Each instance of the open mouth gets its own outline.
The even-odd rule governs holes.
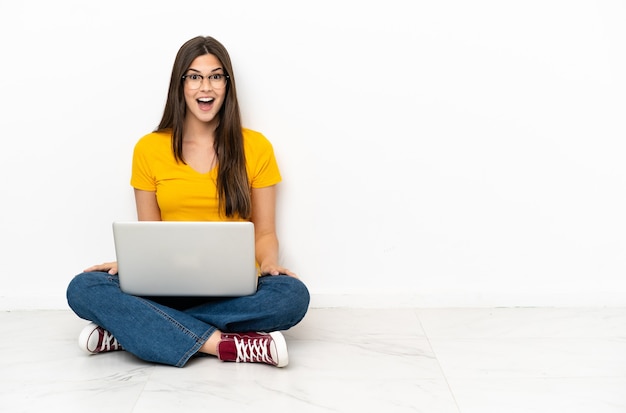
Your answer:
[[[214,98],[198,98],[197,101],[199,105],[200,109],[206,110],[210,109],[214,101]]]

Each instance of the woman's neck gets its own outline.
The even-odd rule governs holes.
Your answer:
[[[212,122],[208,123],[198,121],[196,118],[186,118],[184,126],[183,140],[200,142],[203,141],[208,141],[212,144],[214,140],[214,134],[217,127],[217,123]]]

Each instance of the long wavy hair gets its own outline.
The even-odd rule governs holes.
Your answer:
[[[213,54],[221,63],[225,73],[229,76],[225,100],[219,112],[219,124],[215,132],[214,148],[217,158],[218,169],[217,182],[218,204],[221,212],[228,217],[238,216],[244,219],[250,219],[252,213],[250,187],[246,171],[246,167],[240,110],[237,97],[235,79],[230,57],[225,47],[214,38],[198,36],[188,41],[182,45],[177,54],[172,71],[168,93],[163,115],[158,127],[157,131],[172,129],[172,151],[177,162],[185,163],[183,156],[183,126],[187,109],[183,89],[183,77],[195,58],[208,54]]]

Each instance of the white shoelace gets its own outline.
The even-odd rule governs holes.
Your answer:
[[[273,364],[273,361],[268,353],[269,344],[270,338],[246,339],[238,339],[236,336],[234,339],[237,352],[237,362],[260,362]]]
[[[117,340],[111,333],[106,330],[103,329],[104,335],[103,333],[102,343],[101,345],[102,351],[106,349],[106,351],[110,351],[111,349],[116,350],[120,348],[119,344]]]

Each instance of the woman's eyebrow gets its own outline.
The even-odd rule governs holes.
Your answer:
[[[214,69],[209,73],[212,73],[218,71],[223,71],[223,69],[222,67],[218,67]],[[188,71],[192,71],[197,73],[201,73],[202,72],[198,70],[193,68],[189,68]]]

